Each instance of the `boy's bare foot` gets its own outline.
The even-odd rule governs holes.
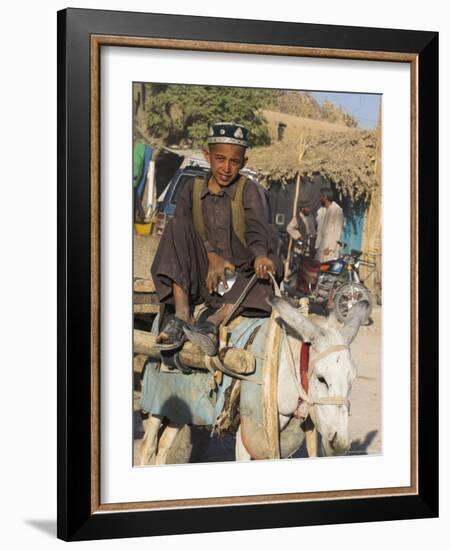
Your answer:
[[[164,328],[156,338],[156,345],[159,349],[166,350],[170,350],[180,348],[186,340],[186,336],[183,330],[183,328],[187,323],[178,317],[174,317],[168,321]]]

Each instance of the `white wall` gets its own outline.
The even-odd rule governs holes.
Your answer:
[[[4,312],[0,342],[2,391],[0,401],[2,422],[0,484],[1,524],[0,539],[3,548],[52,548],[62,542],[55,540],[56,496],[56,46],[56,10],[67,6],[62,2],[33,3],[27,0],[16,4],[5,3],[2,7],[0,111],[1,161],[0,241],[1,277],[0,311]],[[398,3],[387,0],[373,2],[323,0],[319,2],[298,3],[281,0],[261,3],[230,0],[221,3],[201,1],[187,3],[180,0],[169,0],[165,3],[105,0],[94,2],[78,1],[75,7],[127,10],[259,19],[414,29],[440,31],[441,97],[449,97],[449,34],[444,3],[438,1]],[[97,542],[112,548],[121,548],[125,545],[143,548],[151,543],[153,548],[217,548],[253,546],[289,546],[324,545],[338,549],[377,549],[400,544],[413,550],[432,545],[447,532],[450,518],[448,468],[441,468],[441,519],[429,520],[318,527],[160,538]],[[443,394],[441,417],[441,464],[445,464],[450,450],[444,420],[449,418],[449,401]],[[450,145],[442,123],[441,151],[448,152]],[[446,363],[441,370],[441,389],[450,382]],[[448,185],[441,185],[441,204],[449,203]],[[448,104],[441,103],[441,119],[448,123]],[[449,167],[442,165],[441,182],[449,182]],[[449,224],[442,214],[442,235],[449,235]],[[441,256],[442,274],[449,263],[443,250]],[[442,340],[448,333],[448,323],[441,323]],[[449,305],[447,296],[442,296],[441,312]],[[26,340],[18,329],[26,327]],[[441,238],[441,248],[447,248],[445,240]]]

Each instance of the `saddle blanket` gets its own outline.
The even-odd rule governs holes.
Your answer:
[[[210,372],[195,371],[191,374],[187,375],[175,370],[168,372],[160,369],[159,363],[147,362],[142,384],[142,391],[140,405],[142,410],[150,414],[164,416],[179,424],[192,424],[200,426],[210,426],[214,425],[223,408],[225,399],[225,393],[234,379],[224,374],[222,382],[214,391],[210,386],[211,376]],[[268,318],[246,318],[234,328],[230,336],[230,346],[241,349],[245,347],[250,337],[254,332],[256,328],[260,328],[252,345],[252,350],[257,351],[263,350]],[[158,333],[158,316],[152,326],[152,332]],[[262,360],[257,357],[257,371],[262,368]],[[245,382],[251,385],[255,387],[255,383]]]

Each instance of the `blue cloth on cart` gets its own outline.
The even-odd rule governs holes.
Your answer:
[[[195,371],[190,375],[186,375],[176,370],[168,372],[160,371],[159,363],[147,362],[142,384],[142,393],[140,405],[142,410],[151,414],[164,416],[176,423],[183,424],[206,425],[213,425],[223,409],[226,391],[233,379],[224,373],[222,383],[215,390],[211,390],[210,385],[211,374],[209,372]],[[230,337],[229,345],[236,348],[244,348],[255,329],[267,323],[268,318],[246,318],[234,328]],[[252,348],[253,350],[258,340],[258,348],[264,346],[264,337],[259,330]],[[151,331],[157,333],[158,320],[157,316]],[[257,364],[262,363],[257,358]]]

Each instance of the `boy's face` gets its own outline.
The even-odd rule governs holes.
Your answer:
[[[238,175],[239,171],[245,164],[247,160],[245,153],[246,149],[240,145],[230,144],[211,144],[208,150],[204,151],[205,157],[210,163],[212,175],[220,186],[227,186],[233,182]]]

